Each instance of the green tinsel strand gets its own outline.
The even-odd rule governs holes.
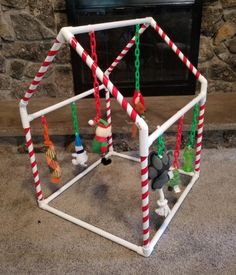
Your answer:
[[[162,157],[165,149],[165,144],[163,136],[162,135],[158,137],[157,142],[157,151],[158,157]]]
[[[193,164],[195,155],[195,151],[194,148],[196,140],[195,137],[196,137],[197,123],[199,112],[199,106],[197,103],[194,107],[193,116],[190,133],[188,143],[184,150],[183,156],[184,160],[183,170],[186,172],[193,172],[194,169]]]
[[[71,106],[72,112],[73,125],[74,127],[75,135],[78,135],[79,133],[78,121],[77,114],[76,106],[75,102],[72,102]]]
[[[140,91],[140,46],[139,48],[140,42],[140,37],[139,32],[140,26],[138,25],[136,25],[135,40],[135,63],[134,61],[135,69],[135,89],[138,91]]]
[[[191,147],[192,148],[194,148],[195,142],[196,131],[197,127],[197,123],[199,111],[199,106],[197,103],[194,107],[193,113],[193,117],[191,125],[190,133],[188,143],[187,145]]]

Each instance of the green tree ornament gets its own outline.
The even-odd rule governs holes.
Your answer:
[[[186,172],[193,172],[194,170],[193,163],[195,155],[195,150],[190,146],[186,146],[188,147],[185,147],[183,155],[184,159],[183,171],[184,170]]]

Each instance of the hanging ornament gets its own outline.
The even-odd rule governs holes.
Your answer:
[[[184,161],[183,170],[186,172],[193,172],[194,170],[194,166],[193,166],[195,155],[195,148],[194,150],[196,133],[197,126],[197,122],[199,111],[199,106],[197,103],[194,107],[192,123],[191,124],[191,128],[190,132],[187,146],[184,148],[184,152],[183,155]]]

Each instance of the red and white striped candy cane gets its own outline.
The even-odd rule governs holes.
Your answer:
[[[106,105],[106,112],[107,120],[108,124],[112,127],[111,118],[111,109],[110,104],[111,106],[110,96],[110,92],[106,89],[105,95]],[[112,134],[109,136],[108,137],[108,143],[109,151],[113,151],[113,147]]]
[[[200,160],[201,158],[202,142],[203,129],[204,121],[205,103],[201,104],[200,104],[199,108],[198,125],[197,135],[196,148],[195,165],[195,172],[200,172]]]
[[[143,228],[143,244],[145,247],[149,245],[149,240],[150,242],[149,235],[150,237],[149,220],[149,190],[148,171],[148,157],[146,156],[142,156],[140,157],[141,163],[141,177],[142,197],[142,208]]]
[[[135,43],[135,36],[134,36],[125,47],[121,52],[116,58],[110,66],[106,71],[105,74],[108,75],[113,71],[113,70],[119,63],[132,47]],[[139,32],[140,36],[147,28],[149,25],[144,24],[140,27]]]
[[[26,140],[26,144],[28,151],[28,152],[30,159],[31,166],[33,174],[35,184],[36,196],[38,200],[43,200],[43,196],[42,192],[41,187],[39,176],[39,174],[37,166],[37,162],[36,162],[34,150],[31,135],[30,128],[25,128],[24,131],[25,136]]]
[[[166,43],[176,54],[180,59],[189,69],[196,77],[197,79],[199,78],[201,74],[200,73],[195,67],[187,58],[178,48],[175,44],[166,34],[160,27],[154,19],[151,20],[151,25],[160,36]]]
[[[34,92],[36,92],[36,90],[39,84],[47,71],[49,66],[52,62],[62,44],[61,42],[60,42],[56,39],[53,45],[50,50],[49,50],[46,58],[42,64],[39,70],[36,74],[29,88],[26,92],[24,96],[21,100],[21,104],[26,105],[27,105]],[[30,128],[27,119],[27,125],[25,129],[24,127],[24,132],[26,140],[26,144],[28,151],[30,159],[33,176],[34,177],[35,187],[36,196],[39,201],[44,199],[43,196],[41,186],[38,169],[34,151],[31,134]],[[26,112],[24,118],[26,120],[27,114]],[[25,122],[24,120],[23,125],[24,125],[26,121]]]
[[[142,129],[143,121],[137,113],[115,86],[103,72],[75,38],[71,33],[65,31],[64,34],[65,38],[81,57],[83,61],[87,64],[90,69],[95,72],[98,78],[116,99],[132,120]],[[149,206],[148,173],[148,156],[141,156],[141,174],[142,194],[142,198],[143,226],[143,243],[145,247],[149,245]]]
[[[33,93],[37,91],[36,90],[39,84],[47,71],[49,66],[52,62],[57,53],[63,43],[60,42],[56,39],[53,45],[50,50],[49,50],[46,58],[42,64],[39,70],[36,74],[29,88],[22,99],[23,103],[27,104],[27,103],[30,99]]]

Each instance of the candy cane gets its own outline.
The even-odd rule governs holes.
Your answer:
[[[187,58],[179,49],[176,45],[166,34],[161,28],[155,21],[153,18],[151,21],[151,25],[160,36],[167,44],[176,54],[180,59],[189,69],[196,77],[197,79],[199,78],[201,74],[200,73],[195,67]]]
[[[27,103],[30,99],[32,96],[37,90],[36,90],[39,84],[43,78],[48,69],[49,66],[52,62],[57,53],[63,43],[60,42],[56,39],[53,45],[50,50],[49,50],[46,58],[42,64],[38,72],[35,76],[33,81],[32,81],[30,86],[29,88],[22,99],[23,103],[27,104]]]
[[[197,136],[196,149],[195,166],[195,170],[196,172],[200,172],[200,161],[201,157],[202,141],[203,130],[204,120],[205,104],[201,104],[199,107],[198,127]]]
[[[110,66],[106,71],[105,74],[108,75],[112,72],[114,68],[118,65],[123,58],[133,46],[135,43],[135,36],[133,36],[131,40],[129,42],[121,52],[116,58]],[[149,25],[144,24],[140,27],[139,32],[140,36],[147,28]]]

